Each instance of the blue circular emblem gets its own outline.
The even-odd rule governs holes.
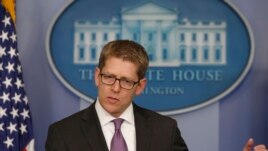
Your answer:
[[[150,59],[150,66],[147,74],[148,84],[141,96],[137,97],[135,101],[138,105],[157,111],[164,114],[172,114],[190,111],[205,106],[221,99],[235,89],[244,78],[248,72],[252,62],[254,51],[253,52],[254,44],[249,26],[245,19],[231,3],[219,0],[210,0],[196,1],[192,0],[184,1],[173,1],[169,0],[164,2],[160,0],[152,1],[140,0],[132,1],[118,0],[116,1],[79,0],[68,3],[52,23],[47,38],[47,53],[50,64],[54,72],[60,80],[66,86],[73,92],[85,100],[93,101],[97,95],[97,90],[94,84],[94,73],[102,47],[109,41],[117,39],[131,39],[143,45],[147,51]]]

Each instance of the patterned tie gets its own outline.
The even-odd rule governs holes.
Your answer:
[[[109,151],[128,151],[126,143],[121,132],[121,124],[122,124],[124,120],[120,118],[118,118],[112,121],[114,123],[115,127],[115,132],[111,142],[111,150]]]

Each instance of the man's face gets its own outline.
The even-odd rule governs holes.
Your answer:
[[[122,88],[119,83],[119,80],[116,80],[114,84],[110,85],[104,84],[101,80],[101,74],[103,74],[113,76],[117,78],[118,79],[125,79],[133,81],[138,81],[137,68],[137,66],[133,63],[128,61],[124,61],[123,59],[112,57],[107,60],[106,59],[105,65],[101,71],[100,70],[99,68],[96,68],[95,75],[95,83],[98,89],[98,95],[100,103],[104,109],[112,115],[112,116],[117,117],[121,115],[130,104],[135,96],[141,94],[146,84],[146,79],[141,79],[139,83],[135,84],[133,88],[129,90]]]

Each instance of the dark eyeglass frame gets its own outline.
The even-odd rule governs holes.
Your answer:
[[[104,84],[109,85],[113,85],[118,79],[120,87],[127,90],[131,90],[136,84],[140,82],[140,80],[137,81],[129,80],[125,78],[117,78],[113,75],[106,74],[102,73],[100,73],[101,78],[101,82]],[[133,83],[131,87],[127,88],[122,86],[121,81],[124,80],[125,80]],[[109,77],[114,79],[115,80],[111,83],[103,82],[106,80],[103,80],[105,76]]]

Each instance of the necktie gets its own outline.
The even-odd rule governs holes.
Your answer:
[[[123,123],[123,119],[119,118],[116,119],[112,121],[114,124],[115,128],[115,132],[111,142],[111,147],[110,151],[128,151],[126,143],[121,132],[121,124]]]

